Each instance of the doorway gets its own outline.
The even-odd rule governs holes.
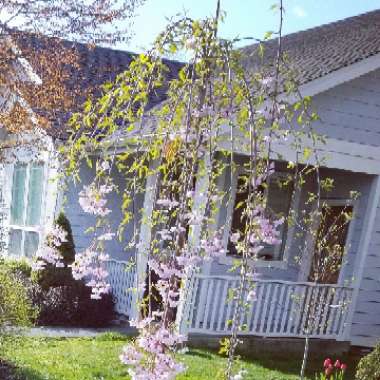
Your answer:
[[[310,269],[308,277],[308,281],[324,284],[338,284],[343,260],[346,249],[346,243],[348,240],[349,230],[353,215],[353,205],[344,200],[340,201],[334,201],[328,200],[323,203],[319,217],[311,261]]]

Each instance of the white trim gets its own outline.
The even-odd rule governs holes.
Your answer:
[[[147,267],[152,233],[152,217],[156,195],[157,183],[159,179],[159,176],[156,170],[159,164],[160,160],[156,159],[149,163],[149,171],[152,173],[148,175],[146,180],[143,210],[144,210],[140,224],[139,241],[137,250],[136,271],[136,280],[135,278],[136,291],[133,293],[131,309],[131,318],[135,319],[139,317],[139,301],[142,295],[141,285],[145,285]]]
[[[360,344],[360,337],[354,340],[352,339],[351,334],[352,325],[354,312],[360,291],[360,283],[362,279],[365,262],[367,256],[372,234],[374,228],[376,217],[377,209],[379,205],[380,195],[380,176],[376,176],[373,180],[370,191],[365,213],[363,220],[364,220],[363,226],[355,261],[354,270],[354,289],[347,321],[347,326],[345,330],[345,338],[350,339],[353,344]]]
[[[313,165],[319,164],[325,167],[330,168],[346,170],[370,174],[380,174],[380,151],[379,147],[344,141],[339,139],[329,138],[325,138],[325,143],[321,142],[314,144],[310,138],[300,138],[301,149],[298,152],[292,145],[294,138],[290,136],[285,140],[273,140],[271,146],[272,159],[298,162],[300,157],[303,155],[302,151],[303,147],[308,147],[315,150],[320,156],[321,162],[317,162],[313,153],[308,160],[303,163]],[[234,152],[238,154],[249,155],[249,148],[246,142],[237,134],[234,143]],[[221,149],[230,149],[229,135],[224,134],[224,139],[219,140],[219,145]]]
[[[303,97],[308,96],[313,96],[337,86],[341,84],[352,80],[380,68],[380,53],[374,55],[357,62],[328,74],[322,77],[300,86],[299,89],[300,92]]]

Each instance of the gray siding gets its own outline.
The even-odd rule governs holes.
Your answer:
[[[64,212],[70,221],[73,232],[74,242],[76,247],[76,251],[80,252],[87,248],[91,243],[93,236],[91,233],[85,233],[86,229],[94,225],[95,217],[84,212],[79,204],[78,195],[85,185],[91,183],[94,177],[94,171],[85,164],[83,164],[80,171],[81,181],[77,186],[70,180],[66,194],[66,200],[64,204]],[[128,243],[133,239],[134,233],[140,222],[140,210],[142,209],[144,196],[143,194],[137,194],[134,198],[133,206],[131,205],[135,211],[135,219],[130,222],[125,228],[122,241],[120,241],[116,238],[106,243],[106,251],[112,259],[128,261],[135,253],[135,249],[127,247]],[[122,194],[125,187],[125,183],[121,174],[115,169],[112,174],[114,184],[118,187],[118,192],[112,192],[108,198],[108,207],[113,211],[109,216],[111,223],[112,232],[116,232],[122,217],[121,207],[122,201]]]
[[[354,309],[350,336],[352,344],[363,346],[373,346],[380,341],[380,206],[377,205],[374,227],[372,232],[368,251],[364,261],[362,276],[358,280],[359,291]],[[359,254],[365,254],[364,252]]]
[[[314,127],[316,131],[329,137],[337,139],[376,147],[380,146],[380,70],[376,70],[363,76],[340,85],[334,88],[313,97],[313,104],[321,119],[321,121],[315,123]]]

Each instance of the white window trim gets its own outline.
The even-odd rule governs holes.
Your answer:
[[[259,259],[255,260],[251,259],[247,259],[249,267],[261,267],[270,268],[287,269],[291,251],[291,244],[295,231],[294,223],[287,231],[286,236],[286,243],[284,249],[283,258],[279,260],[268,261]],[[227,250],[228,242],[230,234],[232,221],[232,216],[234,208],[237,190],[238,177],[244,173],[244,168],[240,166],[232,173],[231,194],[227,208],[225,226],[222,240],[224,249]],[[225,254],[218,259],[218,263],[224,265],[233,265],[241,260],[241,257],[236,256],[232,256]],[[300,198],[300,190],[298,187],[294,189],[295,192],[290,208],[296,211],[295,217],[297,217],[299,208]],[[279,177],[288,175],[288,173],[279,171],[274,173],[274,175]],[[220,184],[224,190],[226,177],[228,173],[226,170],[224,174],[224,179]],[[278,244],[275,249],[280,250],[282,244]]]
[[[33,226],[29,226],[14,224],[10,224],[11,216],[11,209],[13,198],[13,181],[15,165],[19,164],[23,164],[27,167],[25,179],[23,220],[26,220],[26,216],[28,200],[29,190],[30,168],[37,161],[24,162],[18,162],[11,165],[11,170],[8,171],[9,175],[9,178],[11,178],[9,192],[9,210],[8,221],[9,219],[7,238],[7,256],[11,258],[28,258],[25,254],[25,233],[22,233],[21,242],[21,251],[19,255],[9,254],[9,239],[11,230],[18,230],[37,233],[39,237],[39,242],[37,248],[38,250],[41,245],[41,241],[43,237],[43,229],[46,211],[46,197],[47,183],[46,179],[48,175],[48,166],[45,161],[39,160],[38,162],[42,165],[43,169],[41,202],[40,219],[39,224]]]
[[[345,206],[352,207],[353,219],[349,223],[347,234],[344,246],[347,254],[348,249],[350,249],[350,244],[351,244],[355,228],[355,224],[356,220],[355,216],[357,211],[358,201],[353,199],[345,198],[335,199],[337,198],[322,198],[320,202],[320,210],[324,205],[331,206]],[[306,250],[307,253],[301,262],[301,269],[299,272],[298,281],[307,282],[311,268],[312,258],[314,254],[315,238],[312,233],[308,233],[306,237],[307,241],[307,247],[312,247]],[[337,285],[345,285],[344,282],[345,278],[344,272],[344,268],[347,262],[343,261],[342,262],[337,283]],[[315,220],[314,228],[320,225],[320,218]],[[317,204],[315,204],[312,212],[316,211]]]

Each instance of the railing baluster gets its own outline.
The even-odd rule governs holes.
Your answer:
[[[317,296],[314,302],[318,304],[318,306],[315,310],[315,315],[312,317],[314,318],[313,322],[314,324],[313,329],[311,333],[314,336],[318,336],[319,334],[320,327],[321,323],[321,317],[323,302],[325,298],[324,293],[325,295],[327,287],[322,287],[317,288]]]
[[[279,324],[281,315],[283,315],[284,311],[284,295],[286,291],[287,287],[286,285],[282,285],[281,287],[280,285],[280,292],[276,306],[275,320],[273,328],[273,332],[276,333],[281,333],[281,331],[278,331]]]
[[[210,309],[212,308],[213,304],[213,292],[215,281],[216,280],[210,280],[208,281],[207,294],[205,307],[205,311],[204,313],[202,329],[207,330],[209,321]]]
[[[300,295],[299,296],[297,300],[296,298],[295,304],[296,308],[295,309],[296,317],[294,318],[295,322],[294,325],[294,329],[292,333],[294,335],[302,335],[303,331],[302,330],[302,326],[300,325],[301,319],[305,305],[305,300],[306,296],[307,288],[304,284],[300,286],[296,286],[296,288],[300,291],[296,293]]]
[[[189,324],[189,328],[195,328],[195,323],[197,315],[196,313],[195,318],[194,319],[194,314],[197,310],[196,303],[196,297],[199,290],[200,280],[198,277],[194,276],[194,281],[190,302],[191,302],[189,306],[190,308],[189,317],[189,321],[184,321]],[[188,300],[184,301],[188,303]]]
[[[322,320],[321,325],[321,331],[322,335],[327,335],[328,328],[328,324],[329,310],[330,309],[329,305],[331,304],[330,302],[332,289],[334,288],[330,287],[329,286],[324,304],[325,305],[324,307]]]
[[[210,329],[215,330],[216,326],[215,322],[215,318],[217,310],[220,312],[220,298],[221,284],[221,280],[214,280],[215,284],[213,298],[213,304],[210,322]]]
[[[251,331],[254,333],[258,333],[259,328],[258,325],[259,317],[261,313],[262,303],[262,297],[264,289],[264,284],[262,283],[256,282],[255,287],[256,285],[256,300],[253,304],[252,306],[253,314],[254,319],[253,319]]]
[[[226,311],[227,305],[227,296],[228,284],[228,280],[222,280],[223,282],[223,290],[220,304],[219,309],[219,314],[217,326],[217,331],[221,331],[222,329],[222,324],[224,321],[224,325],[226,323],[227,315],[227,309]]]
[[[312,299],[313,291],[314,287],[309,286],[305,286],[306,301],[304,302],[303,307],[302,319],[300,327],[301,331],[301,334],[305,334],[308,333],[309,325],[310,314],[310,310]]]
[[[224,329],[226,332],[231,330],[232,324],[232,320],[231,311],[233,314],[234,310],[234,300],[235,298],[234,295],[231,299],[230,295],[231,293],[230,289],[236,289],[234,285],[235,283],[235,281],[228,281],[228,302],[226,316],[225,322]]]
[[[334,302],[334,319],[333,324],[331,330],[331,334],[335,336],[338,336],[339,328],[339,323],[343,312],[342,307],[342,288],[337,288]]]
[[[249,309],[247,314],[246,325],[247,332],[248,334],[251,330],[252,320],[255,306],[257,303],[257,285],[256,283],[250,286],[255,293],[255,297],[253,301],[249,302]]]
[[[206,293],[209,280],[205,278],[201,278],[200,281],[200,291],[198,300],[197,304],[196,317],[195,329],[200,329],[201,320],[203,316],[207,293]]]
[[[278,284],[274,284],[272,292],[270,299],[270,307],[267,321],[266,328],[265,332],[266,334],[271,333],[274,321],[273,316],[274,316],[274,312],[277,306],[277,298]]]
[[[293,285],[286,285],[286,293],[284,304],[284,309],[282,315],[281,321],[280,332],[282,334],[286,334],[287,329],[288,329],[291,322],[291,305],[292,299],[291,299],[293,292]]]
[[[270,283],[266,283],[265,286],[265,297],[263,307],[263,312],[261,318],[260,324],[260,328],[259,332],[262,333],[264,332],[266,323],[267,323],[268,305],[271,294],[272,284]]]

